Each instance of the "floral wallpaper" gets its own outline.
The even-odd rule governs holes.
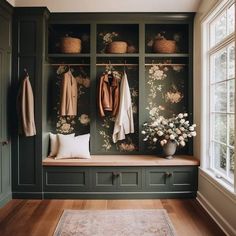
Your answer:
[[[146,61],[145,72],[146,87],[145,88],[145,95],[146,99],[144,108],[146,121],[162,115],[162,116],[169,117],[180,112],[188,112],[188,68],[184,62],[177,63],[169,59],[165,60],[154,61],[156,62]],[[78,84],[78,112],[77,116],[59,116],[60,96],[60,92],[62,77],[60,74],[60,68],[53,68],[51,81],[53,88],[49,90],[56,94],[50,94],[53,109],[52,122],[53,131],[58,133],[67,134],[75,132],[76,135],[90,133],[90,85],[91,81],[89,75],[89,67],[73,66],[71,70]],[[139,123],[138,119],[139,105],[139,66],[126,66],[126,71],[130,88],[133,110],[135,133],[126,135],[126,139],[113,144],[112,137],[115,119],[108,112],[104,118],[100,118],[96,104],[92,104],[96,110],[96,116],[92,119],[95,123],[96,131],[93,139],[95,144],[94,153],[102,153],[112,154],[123,153],[137,153],[139,150]],[[104,71],[104,67],[97,67],[97,83],[101,75]],[[151,150],[155,151],[157,147],[145,143],[145,150]],[[114,70],[122,76],[123,68],[114,66]]]
[[[126,135],[126,140],[118,141],[115,145],[112,140],[113,129],[114,127],[115,117],[112,117],[108,112],[104,118],[99,117],[98,112],[97,113],[96,125],[98,131],[96,135],[96,139],[97,143],[96,148],[97,152],[114,153],[121,153],[119,152],[128,153],[137,152],[138,150],[139,137],[138,133],[138,67],[126,67],[126,71],[131,94],[132,105],[133,109],[134,125],[135,133]],[[119,70],[121,68],[117,68],[117,72],[122,76]],[[102,70],[98,73],[101,74]],[[99,76],[98,79],[99,82]]]
[[[187,112],[187,106],[188,100],[187,96],[188,86],[187,88],[188,82],[187,80],[188,76],[188,70],[187,66],[183,63],[174,63],[170,60],[164,60],[157,63],[159,64],[148,64],[145,69],[146,77],[146,98],[147,96],[146,105],[146,120],[154,120],[160,116],[170,117],[174,114],[177,114],[181,112]],[[150,144],[145,148],[150,149],[154,149],[159,148],[155,145]]]
[[[53,75],[55,75],[54,82],[54,86],[53,90],[55,91],[55,98],[53,106],[54,114],[55,132],[65,134],[76,133],[76,135],[81,134],[90,133],[90,116],[89,118],[90,110],[90,93],[89,91],[90,87],[89,68],[76,66],[71,68],[74,77],[77,81],[78,87],[78,91],[77,116],[59,116],[60,98],[60,93],[62,77],[62,72],[63,68],[59,67],[54,69]]]

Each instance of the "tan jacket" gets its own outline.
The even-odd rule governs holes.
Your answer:
[[[99,113],[101,117],[104,117],[105,115],[105,111],[110,111],[112,112],[112,116],[116,116],[118,112],[120,95],[119,94],[119,86],[120,78],[116,77],[114,76],[116,75],[109,75],[106,73],[101,76],[99,84],[99,96],[98,101]]]
[[[22,82],[19,92],[18,96],[18,100],[19,124],[19,131],[26,136],[32,136],[36,135],[35,121],[34,118],[34,100],[32,88],[30,83],[29,76],[26,76]]]
[[[61,96],[60,111],[60,115],[63,116],[76,116],[77,114],[77,93],[78,91],[77,86],[77,82],[75,78],[73,76],[70,70],[68,72],[64,73],[61,85]]]

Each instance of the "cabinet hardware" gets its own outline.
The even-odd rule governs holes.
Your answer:
[[[3,141],[2,144],[2,146],[8,145],[9,143],[9,141]]]
[[[171,172],[167,172],[164,174],[168,177],[171,177],[172,175],[172,173]]]
[[[119,177],[120,176],[120,172],[114,172],[112,173],[113,177]]]

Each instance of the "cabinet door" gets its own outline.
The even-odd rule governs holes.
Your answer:
[[[70,192],[76,191],[74,192],[84,191],[88,190],[89,186],[89,172],[87,168],[83,167],[84,168],[76,167],[47,167],[45,168],[44,169],[44,191],[47,192],[61,192],[72,191]]]
[[[142,169],[140,168],[126,167],[119,168],[115,167],[100,167],[102,168],[97,168],[93,169],[92,174],[92,184],[94,191],[119,191],[123,192],[128,191],[126,192],[133,191],[141,191],[142,187]]]
[[[170,174],[169,176],[170,171],[168,168],[162,167],[148,167],[150,168],[146,168],[146,187],[147,191],[158,191],[156,192],[168,191],[169,189],[169,182]]]
[[[196,191],[197,189],[197,167],[192,167],[194,166],[188,167],[189,166],[184,166],[182,167],[172,167],[172,170],[170,170],[171,175],[170,182],[170,190],[173,191]]]
[[[14,104],[12,107],[12,117],[14,117],[12,125],[13,126],[12,139],[12,183],[13,198],[42,198],[42,148],[44,146],[42,142],[42,127],[46,124],[42,119],[42,109],[48,105],[46,103],[42,103],[43,95],[42,84],[44,71],[43,66],[45,55],[45,38],[46,34],[47,12],[45,8],[38,7],[34,8],[17,8],[14,10],[13,29],[13,63],[12,100]],[[18,123],[18,116],[16,106],[17,100],[17,96],[21,82],[25,75],[24,68],[26,68],[29,74],[34,97],[34,114],[36,129],[36,135],[28,137],[19,134]]]
[[[7,7],[5,2],[0,2],[0,56],[0,207],[6,203],[7,201],[11,199],[11,161],[10,142],[9,144],[10,137],[9,126],[10,128],[9,119],[9,108],[10,104],[9,99],[10,98],[9,93],[11,81],[11,19],[11,9],[8,5]]]
[[[95,191],[116,191],[117,185],[117,178],[116,173],[117,175],[117,170],[116,168],[108,167],[109,168],[103,167],[99,167],[101,168],[96,168],[92,169],[92,187],[94,190]]]
[[[139,168],[128,167],[126,168],[117,169],[116,175],[117,181],[117,187],[119,191],[128,191],[126,192],[133,191],[141,191],[142,187],[142,170],[143,169]]]

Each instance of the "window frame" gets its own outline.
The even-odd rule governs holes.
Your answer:
[[[203,164],[202,162],[201,167],[202,169],[207,172],[214,176],[216,181],[222,184],[223,182],[223,186],[227,185],[234,190],[236,194],[236,171],[234,171],[234,178],[232,182],[230,178],[225,178],[221,172],[217,170],[213,166],[215,162],[212,159],[214,158],[213,151],[213,140],[212,136],[213,130],[211,129],[213,116],[217,111],[212,112],[212,90],[213,86],[219,82],[212,81],[211,76],[213,72],[211,58],[214,54],[218,53],[223,50],[227,50],[227,66],[226,73],[227,77],[223,81],[226,81],[228,86],[229,77],[228,64],[228,52],[231,44],[235,44],[235,27],[233,32],[228,34],[229,30],[227,26],[226,31],[226,36],[218,42],[212,46],[212,40],[211,35],[216,31],[212,31],[212,26],[213,22],[221,17],[225,12],[228,13],[228,9],[234,4],[235,4],[235,0],[224,0],[217,5],[203,20],[201,23],[202,47],[201,55],[202,63],[202,97],[203,97],[201,109],[202,113],[201,119],[202,123],[201,145],[202,149],[201,151]],[[236,136],[236,119],[235,114],[236,110],[235,108],[233,113],[234,117],[234,151],[236,151],[236,146],[235,142]],[[229,137],[227,134],[226,141],[226,145],[227,157],[229,151],[228,147],[229,141]],[[228,108],[229,104],[228,103],[229,101],[227,96],[227,111],[222,113],[226,114],[229,112]],[[230,168],[228,172],[226,168],[226,173],[227,177],[229,177]],[[230,156],[226,160],[229,165],[230,160]],[[234,158],[234,164],[236,160],[236,152]],[[226,18],[226,26],[228,23],[228,18]],[[236,82],[235,83],[234,94],[236,89]],[[227,130],[229,125],[228,121],[227,123]],[[233,81],[236,81],[234,75]],[[236,101],[234,105],[236,109]],[[229,92],[227,86],[227,93]],[[227,120],[229,119],[227,114]]]

